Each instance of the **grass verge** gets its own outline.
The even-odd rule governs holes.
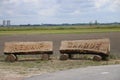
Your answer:
[[[92,66],[107,65],[120,64],[120,58],[116,56],[111,55],[110,58],[112,58],[108,61],[94,61],[89,59],[89,56],[85,56],[87,55],[83,56],[83,54],[80,60],[71,60],[61,61],[56,58],[57,57],[52,57],[52,60],[46,61],[41,61],[39,58],[39,56],[37,56],[37,61],[36,59],[32,60],[34,59],[30,59],[30,57],[32,58],[36,58],[36,56],[30,56],[26,57],[27,58],[29,58],[29,60],[25,60],[25,58],[25,57],[21,56],[18,57],[20,58],[19,61],[13,63],[7,62],[4,61],[5,56],[0,56],[0,71],[1,71],[0,75],[7,75],[11,74],[16,75],[23,76],[27,77],[25,76],[30,76],[40,74],[51,72],[59,71],[64,70],[77,68],[84,67]],[[85,59],[82,58],[87,58]]]

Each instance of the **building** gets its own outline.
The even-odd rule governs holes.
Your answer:
[[[10,26],[11,24],[10,25],[10,20],[3,20],[3,26]]]
[[[10,20],[7,20],[7,26],[10,26]]]
[[[3,20],[3,26],[6,26],[6,22],[7,21]]]

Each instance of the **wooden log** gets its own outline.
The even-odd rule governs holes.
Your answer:
[[[41,53],[48,52],[48,53],[53,51],[53,43],[50,41],[42,41],[40,42],[7,42],[5,43],[4,54],[9,54],[14,53],[15,54],[20,53],[18,54],[22,53],[27,54],[27,53],[32,54],[33,52],[33,54],[37,52],[38,54]]]
[[[98,55],[95,55],[93,58],[94,61],[101,61],[102,59],[102,57]]]
[[[15,61],[18,61],[18,59],[17,55],[14,56],[16,57]]]
[[[104,56],[109,56],[110,52],[110,40],[108,39],[94,39],[92,40],[79,40],[67,41],[63,41],[61,42],[60,51],[61,54],[67,53],[68,54],[92,54]]]
[[[40,42],[7,42],[5,43],[4,54],[9,55],[7,58],[8,62],[9,60],[13,61],[11,60],[15,61],[13,60],[15,59],[16,62],[18,59],[17,55],[30,55],[43,54],[42,57],[43,60],[49,60],[49,55],[52,54],[53,54],[53,43],[50,41],[42,41]],[[10,55],[13,54],[15,55]],[[16,58],[14,58],[15,56]]]
[[[5,60],[8,62],[13,62],[17,60],[17,58],[14,54],[11,54],[7,55],[7,56]]]
[[[61,54],[60,56],[60,60],[67,60],[68,58],[68,54]]]

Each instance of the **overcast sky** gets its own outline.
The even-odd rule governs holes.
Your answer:
[[[33,24],[50,23],[83,23],[92,22],[95,20],[97,20],[99,22],[120,22],[120,0],[0,0],[0,23],[2,23],[2,20],[11,20],[11,23],[14,24]]]

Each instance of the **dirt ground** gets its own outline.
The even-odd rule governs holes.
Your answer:
[[[86,34],[88,33],[84,34],[40,34],[24,35],[8,35],[0,36],[0,53],[2,56],[4,48],[4,44],[5,42],[16,41],[53,41],[54,45],[54,55],[59,55],[59,51],[60,43],[62,40],[77,40],[92,39],[107,38],[111,39],[110,40],[111,46],[111,54],[117,55],[117,56],[119,55],[120,57],[120,52],[119,54],[120,49],[119,44],[120,46],[120,32],[112,32],[108,33],[92,33]],[[11,73],[10,75],[6,75],[7,72],[3,72],[1,68],[0,71],[1,72],[4,74],[0,74],[0,80],[21,80],[24,78],[18,75],[15,74],[17,73]],[[4,76],[6,77],[1,77]]]

